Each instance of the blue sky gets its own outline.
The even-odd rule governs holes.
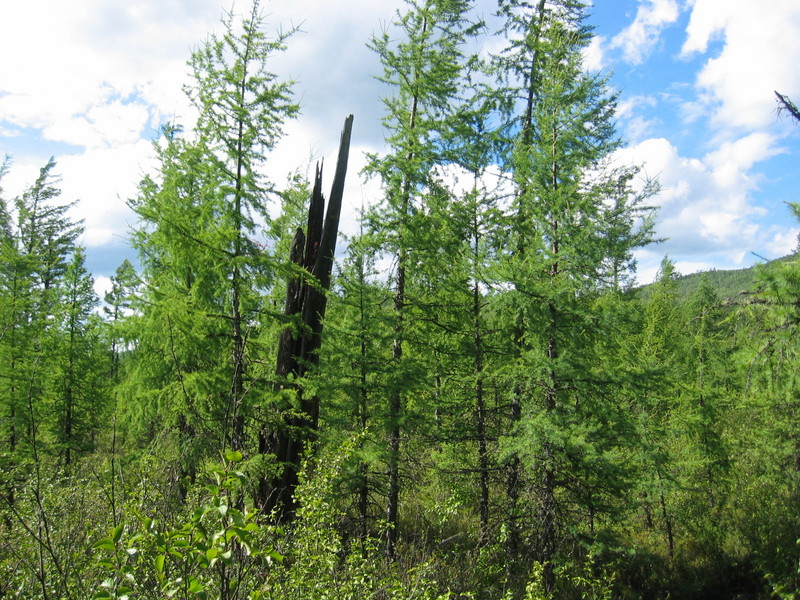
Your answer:
[[[775,113],[774,89],[800,100],[800,3],[796,0],[595,0],[589,21],[597,34],[585,57],[587,67],[607,72],[620,95],[618,129],[628,145],[616,159],[641,165],[648,175],[658,177],[663,190],[652,202],[660,207],[656,233],[668,240],[638,253],[640,282],[650,282],[666,253],[683,273],[712,268],[738,268],[791,252],[797,245],[798,227],[784,203],[800,200],[800,126]],[[193,117],[180,88],[187,79],[188,53],[218,26],[223,10],[231,3],[212,0],[32,0],[1,4],[0,31],[0,154],[11,154],[14,165],[4,184],[7,197],[21,192],[51,155],[57,159],[64,201],[80,200],[74,216],[85,219],[88,259],[100,292],[121,260],[131,254],[126,235],[133,218],[124,201],[133,196],[142,173],[152,168],[151,142],[161,123],[174,118],[189,123]],[[272,156],[269,169],[276,183],[313,158],[333,155],[344,116],[355,114],[354,141],[342,226],[354,231],[356,209],[380,196],[379,187],[354,175],[363,164],[363,152],[382,150],[380,86],[373,77],[381,67],[364,43],[389,22],[403,0],[264,0],[270,27],[303,25],[290,41],[287,53],[274,57],[273,70],[297,81],[295,89],[303,108],[301,118],[286,125],[286,136]],[[476,10],[489,17],[494,10],[494,0],[478,0]]]

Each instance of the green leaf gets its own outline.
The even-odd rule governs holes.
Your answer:
[[[114,551],[115,547],[114,541],[110,538],[103,538],[94,545],[94,549]]]
[[[204,592],[204,588],[201,582],[195,578],[192,578],[190,581],[189,592],[193,594],[197,595]]]
[[[230,517],[232,518],[233,522],[237,527],[242,528],[245,526],[245,518],[243,514],[239,510],[235,509],[231,509],[229,512]]]
[[[229,450],[225,452],[225,457],[227,461],[232,462],[239,462],[243,460],[243,454],[239,451],[233,450]]]
[[[115,527],[112,531],[111,535],[111,539],[112,539],[114,544],[118,543],[120,540],[122,535],[123,529],[122,525]]]

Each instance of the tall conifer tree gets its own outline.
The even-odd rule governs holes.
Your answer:
[[[800,547],[796,542],[800,537],[800,437],[797,425],[800,420],[800,357],[798,342],[800,315],[800,264],[796,254],[788,260],[778,261],[762,266],[758,272],[756,292],[747,307],[742,352],[746,368],[742,395],[733,412],[737,427],[736,438],[739,450],[736,454],[735,473],[736,498],[743,504],[744,515],[738,516],[739,524],[759,566],[769,572],[774,588],[788,595],[800,592]],[[800,219],[800,204],[792,203],[790,207],[796,219]]]
[[[35,182],[15,200],[16,224],[6,224],[3,242],[3,266],[2,283],[5,309],[2,338],[0,344],[0,399],[2,403],[5,446],[12,456],[18,451],[30,452],[36,435],[44,424],[48,412],[45,402],[51,356],[45,353],[53,334],[54,316],[59,299],[58,286],[68,266],[68,259],[83,228],[66,214],[72,205],[59,202],[58,179],[54,173],[55,163],[52,159],[41,170]]]
[[[390,150],[384,157],[372,156],[366,172],[382,177],[385,197],[380,207],[383,251],[392,255],[395,261],[394,294],[395,335],[391,351],[392,379],[387,400],[387,480],[386,518],[388,525],[386,553],[393,557],[397,537],[400,491],[400,464],[404,393],[413,387],[408,354],[408,310],[413,301],[409,293],[413,276],[415,220],[421,214],[422,198],[430,188],[432,169],[443,160],[441,147],[453,120],[455,102],[459,96],[463,63],[463,43],[476,30],[467,22],[468,3],[462,0],[409,0],[406,12],[399,14],[395,24],[402,37],[396,43],[388,31],[372,40],[371,47],[379,56],[384,67],[383,81],[394,88],[394,95],[384,99],[386,114],[383,121]]]
[[[562,516],[569,506],[584,513],[590,533],[608,504],[605,494],[620,494],[624,470],[612,460],[629,432],[625,410],[611,401],[613,374],[597,372],[593,348],[609,323],[593,313],[593,301],[602,291],[601,282],[611,263],[617,272],[630,269],[630,250],[650,240],[650,225],[639,196],[629,187],[635,169],[611,169],[609,159],[620,143],[614,131],[615,98],[603,78],[583,71],[582,52],[590,41],[590,31],[584,23],[585,4],[577,0],[541,1],[534,8],[522,2],[502,2],[508,32],[515,32],[497,63],[508,83],[507,97],[522,99],[507,106],[508,153],[504,167],[510,171],[516,188],[508,227],[514,232],[506,250],[506,278],[511,287],[509,314],[515,315],[509,329],[518,353],[518,366],[510,391],[514,428],[507,444],[510,460],[508,489],[509,501],[509,555],[517,553],[517,524],[521,522],[519,460],[528,468],[533,498],[531,545],[536,557],[544,565],[546,593],[554,593],[555,575],[553,565],[568,533]]]
[[[103,346],[99,318],[93,312],[99,302],[93,288],[93,281],[85,266],[85,250],[76,247],[59,286],[59,301],[54,315],[56,322],[52,343],[48,348],[53,362],[51,391],[54,415],[52,425],[57,452],[65,466],[70,466],[78,455],[86,453],[93,448],[107,412],[110,389],[108,383],[108,354]]]
[[[640,496],[646,528],[657,533],[665,545],[671,559],[675,552],[675,522],[673,493],[675,489],[675,449],[673,420],[683,374],[680,369],[681,337],[685,326],[680,310],[677,293],[677,272],[672,261],[666,256],[662,261],[652,295],[645,306],[640,333],[633,338],[635,347],[636,401],[634,406],[642,449],[638,454],[641,469]]]
[[[141,361],[138,367],[144,395],[151,396],[155,409],[149,418],[165,410],[184,445],[201,442],[206,451],[226,448],[243,449],[247,438],[246,424],[256,405],[266,400],[257,390],[267,390],[266,356],[258,352],[259,329],[270,324],[261,295],[271,287],[275,260],[264,249],[269,245],[257,235],[258,223],[269,223],[268,196],[272,189],[260,170],[282,133],[283,120],[294,116],[299,108],[291,101],[291,85],[267,70],[269,55],[283,50],[288,33],[271,38],[264,32],[264,21],[258,1],[242,19],[226,16],[223,34],[213,36],[191,56],[194,82],[185,90],[200,113],[194,134],[183,137],[177,127],[168,127],[160,151],[161,170],[157,178],[144,180],[139,197],[131,203],[144,222],[134,238],[141,255],[145,285],[140,308],[146,339],[139,346]]]

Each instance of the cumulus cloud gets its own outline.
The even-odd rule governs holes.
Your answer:
[[[216,0],[133,0],[123,3],[89,0],[74,4],[51,0],[33,3],[15,3],[6,7],[0,25],[0,53],[19,58],[0,62],[0,135],[6,138],[27,136],[39,131],[38,150],[19,156],[3,185],[11,196],[23,192],[51,154],[56,154],[64,201],[80,200],[72,216],[85,220],[86,232],[83,243],[93,249],[121,242],[133,217],[125,203],[134,194],[142,173],[152,166],[150,141],[166,119],[191,126],[193,111],[181,88],[190,81],[187,60],[192,49],[202,44],[212,30],[219,31],[224,4]],[[379,74],[379,59],[364,45],[373,32],[380,32],[383,20],[391,18],[399,3],[395,0],[359,0],[343,11],[340,3],[321,3],[316,0],[274,0],[262,4],[268,34],[298,26],[300,30],[288,41],[289,52],[271,55],[269,67],[283,79],[296,80],[295,91],[303,112],[299,120],[287,124],[285,137],[271,157],[268,173],[279,186],[285,182],[286,174],[306,165],[310,158],[326,157],[330,179],[343,120],[348,113],[357,114],[348,189],[359,205],[365,192],[358,176],[365,150],[375,151],[381,144],[381,84],[369,76]],[[352,225],[354,207],[348,207]],[[248,3],[236,4],[234,8],[248,7]]]
[[[712,42],[721,41],[721,50],[715,56],[709,57],[697,76],[696,85],[701,94],[698,105],[711,115],[717,126],[750,129],[764,128],[773,121],[775,104],[773,90],[780,90],[794,97],[800,96],[800,75],[796,63],[800,50],[800,4],[795,0],[771,0],[768,4],[743,0],[694,0],[682,52],[686,57],[707,53]]]
[[[765,245],[766,257],[780,256],[784,256],[796,251],[798,248],[800,240],[800,228],[796,227],[785,229],[774,227],[769,230],[770,241]]]
[[[86,231],[82,242],[88,248],[123,243],[129,227],[133,222],[133,215],[126,202],[135,196],[140,177],[154,167],[151,143],[145,140],[138,140],[132,143],[120,144],[112,148],[96,148],[77,154],[60,157],[56,170],[63,175],[61,183],[62,197],[65,201],[79,200],[72,214],[74,218],[84,220]]]
[[[658,101],[654,96],[640,95],[629,96],[619,102],[616,112],[616,116],[620,120],[624,134],[624,139],[630,142],[639,142],[648,137],[653,129],[657,125],[657,120],[645,118],[641,113],[642,109],[650,109],[654,108],[658,105]]]
[[[766,210],[754,202],[753,193],[758,189],[760,178],[753,172],[754,166],[781,151],[773,137],[760,133],[745,136],[699,158],[683,157],[673,144],[664,138],[649,139],[618,152],[616,159],[623,163],[643,165],[644,171],[649,177],[658,177],[662,190],[652,202],[659,207],[656,236],[666,238],[665,243],[639,251],[637,255],[640,265],[640,281],[646,282],[656,271],[661,258],[667,253],[675,260],[682,272],[692,272],[701,268],[740,268],[750,252],[765,254],[772,258],[785,254],[791,238],[796,237],[795,228],[763,225],[758,222]]]
[[[0,62],[0,120],[18,127],[42,129],[44,139],[87,147],[111,146],[132,141],[148,120],[175,109],[185,75],[189,47],[198,43],[218,21],[221,13],[216,0],[200,0],[190,4],[174,1],[139,0],[121,4],[92,0],[77,3],[43,0],[39,2],[18,2],[4,8],[4,17],[0,24],[0,54],[17,59]]]
[[[604,58],[604,53],[603,46],[605,41],[602,36],[593,36],[590,43],[583,51],[583,68],[590,72],[599,71],[603,69],[605,65]]]
[[[679,15],[679,7],[676,0],[641,0],[634,21],[610,41],[611,48],[621,48],[626,61],[633,64],[641,64],[647,55],[658,43],[661,32],[664,28],[677,20]]]

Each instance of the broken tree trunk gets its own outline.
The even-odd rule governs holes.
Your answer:
[[[276,370],[277,387],[282,390],[290,385],[295,400],[282,406],[277,425],[270,425],[260,434],[259,451],[264,454],[274,454],[278,472],[272,477],[263,477],[260,483],[258,503],[265,512],[276,511],[278,518],[290,519],[294,510],[294,492],[298,482],[298,474],[304,449],[315,441],[318,424],[320,399],[316,395],[306,396],[303,392],[301,378],[319,363],[319,351],[330,283],[341,210],[353,119],[352,114],[345,119],[341,138],[335,174],[326,215],[324,210],[325,200],[321,191],[322,179],[322,166],[317,166],[305,235],[299,227],[291,244],[290,260],[304,269],[310,276],[292,278],[288,285],[285,314],[296,319],[298,326],[285,328],[280,336]]]

